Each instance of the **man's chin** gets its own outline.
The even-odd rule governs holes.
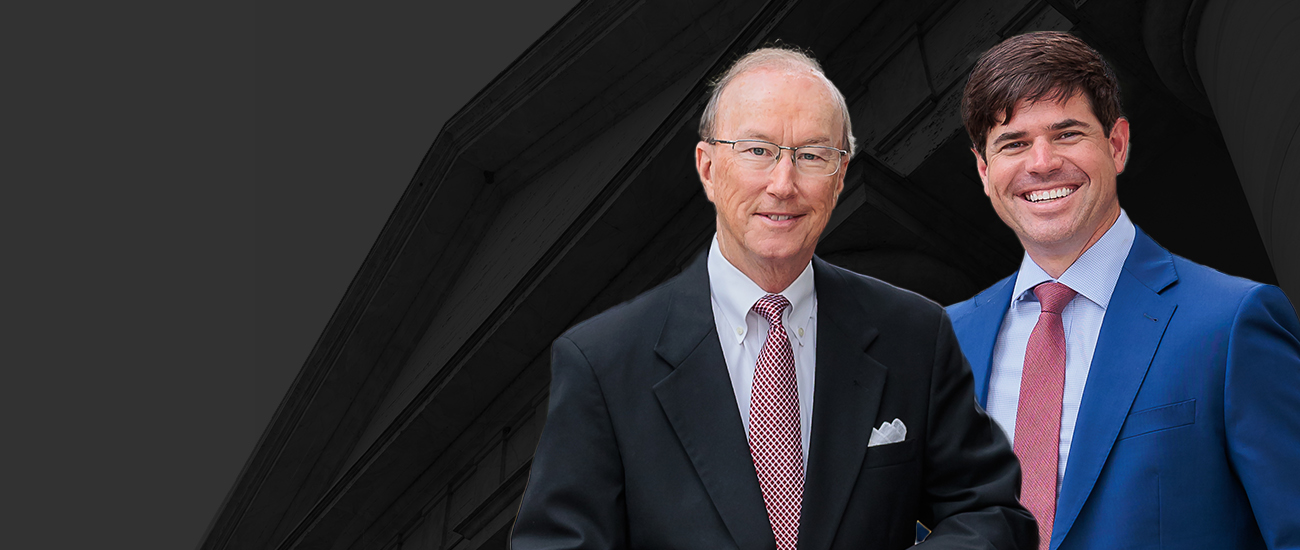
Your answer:
[[[1067,224],[1040,224],[1033,226],[1029,226],[1017,235],[1024,245],[1030,244],[1039,249],[1053,249],[1068,245],[1074,238],[1075,228]]]
[[[782,243],[778,245],[766,246],[756,249],[754,255],[756,259],[767,265],[774,266],[783,266],[789,264],[800,263],[798,264],[806,263],[811,256],[811,252],[800,246],[790,243]]]

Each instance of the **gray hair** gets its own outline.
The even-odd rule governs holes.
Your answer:
[[[699,125],[699,135],[702,140],[718,137],[712,135],[721,94],[727,85],[741,74],[761,68],[790,69],[810,69],[826,83],[840,109],[843,122],[842,146],[848,150],[851,158],[856,151],[856,140],[852,134],[850,117],[845,97],[825,75],[819,62],[810,55],[801,50],[786,46],[776,46],[757,49],[741,57],[724,72],[710,83],[711,93],[709,100],[702,114]]]

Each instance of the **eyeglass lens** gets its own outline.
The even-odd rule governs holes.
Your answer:
[[[838,149],[821,146],[802,146],[795,149],[792,153],[796,168],[803,174],[820,176],[833,174],[838,170],[842,155]],[[738,140],[731,146],[738,154],[739,161],[748,168],[757,169],[766,169],[772,167],[783,151],[773,143],[755,140]]]

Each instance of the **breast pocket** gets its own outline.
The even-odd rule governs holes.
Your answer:
[[[1133,412],[1129,414],[1117,439],[1124,439],[1191,424],[1195,422],[1196,399],[1190,399],[1180,402],[1156,407]]]
[[[917,455],[918,439],[909,439],[901,442],[868,447],[864,467],[869,468],[896,464],[913,460]]]

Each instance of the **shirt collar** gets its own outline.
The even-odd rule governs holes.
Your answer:
[[[1025,253],[1013,291],[1013,301],[1029,298],[1029,290],[1040,283],[1054,280],[1065,285],[1091,301],[1106,309],[1135,237],[1135,227],[1123,209],[1113,225],[1057,279],[1053,279]]]
[[[718,304],[727,326],[732,327],[731,336],[739,343],[744,341],[748,328],[745,316],[752,313],[756,319],[763,319],[758,314],[751,311],[752,306],[767,293],[721,255],[717,238],[715,233],[709,252],[707,263],[711,295]],[[778,293],[786,298],[791,304],[783,313],[783,323],[801,345],[813,315],[815,298],[814,277],[811,261],[799,275],[786,289]]]

